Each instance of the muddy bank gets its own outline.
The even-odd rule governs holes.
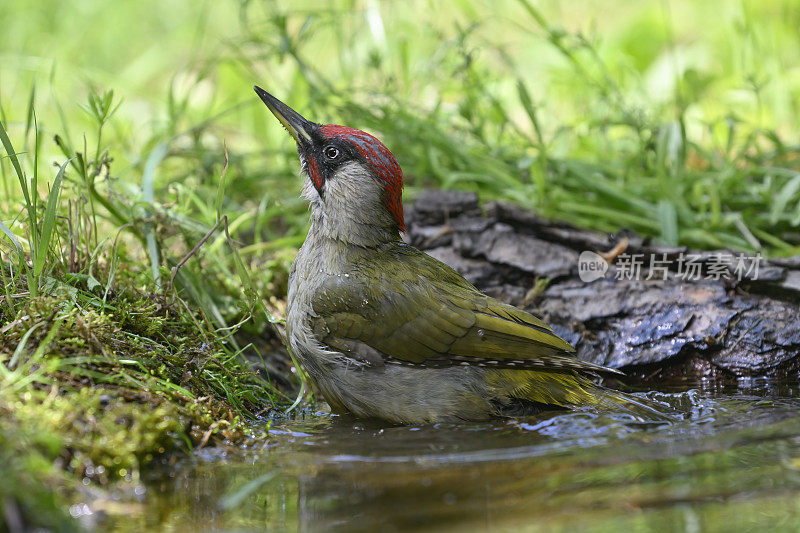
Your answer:
[[[631,376],[658,378],[678,375],[719,377],[758,376],[780,377],[795,373],[800,366],[800,257],[769,261],[727,250],[709,252],[657,245],[634,234],[610,235],[543,220],[531,212],[493,201],[480,206],[475,193],[431,191],[423,193],[406,210],[408,241],[454,267],[479,288],[496,297],[540,314],[553,325],[554,329],[576,347],[580,358],[624,370]],[[581,280],[578,263],[582,252],[606,253],[616,248],[617,256],[609,261],[606,273],[589,282]],[[589,261],[602,268],[598,255],[583,254],[583,278],[591,277]],[[550,280],[545,289],[536,286],[538,280]]]

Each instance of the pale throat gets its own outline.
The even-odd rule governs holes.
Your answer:
[[[352,245],[368,248],[376,247],[389,242],[400,240],[400,236],[396,222],[381,199],[382,189],[365,166],[357,163],[349,163],[342,166],[325,184],[322,197],[307,176],[304,182],[302,196],[310,202],[311,210],[311,226],[308,237],[329,239],[335,245]]]

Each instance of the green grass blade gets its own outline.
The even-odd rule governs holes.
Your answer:
[[[168,151],[168,146],[164,143],[159,143],[151,152],[145,164],[142,181],[142,190],[143,200],[152,207],[154,202],[155,175],[157,167],[166,156]],[[159,271],[160,263],[160,252],[154,229],[152,224],[146,224],[144,230],[146,247],[150,260],[152,274],[158,289],[160,289],[160,275]]]
[[[676,209],[674,204],[667,200],[661,200],[658,204],[658,215],[662,242],[667,245],[674,246],[678,244],[678,222]]]
[[[143,200],[151,205],[154,200],[155,172],[158,166],[167,155],[168,147],[165,143],[159,143],[150,153],[146,161],[143,173],[142,184],[142,188]]]
[[[44,324],[44,322],[40,322],[35,324],[24,333],[17,346],[8,364],[8,369],[13,371],[17,366],[22,355],[26,347],[28,340],[34,331]]]
[[[228,161],[227,147],[224,151],[225,159],[224,164],[217,189],[215,201],[214,205],[215,207],[217,220],[220,220],[222,215],[221,214],[222,206],[224,198],[225,190],[225,179],[228,168],[229,160]]]
[[[774,197],[770,212],[770,224],[777,224],[786,207],[790,200],[794,199],[800,189],[800,173],[797,173],[793,178],[788,181]]]
[[[42,231],[35,250],[33,251],[34,255],[34,277],[37,278],[41,275],[47,256],[50,246],[51,239],[54,231],[61,185],[65,170],[70,162],[68,159],[60,168],[53,183],[49,196],[42,223]]]
[[[27,181],[21,168],[17,154],[14,149],[6,130],[4,124],[0,121],[0,139],[13,166],[17,175],[27,204],[30,210],[31,202]]]
[[[236,508],[243,503],[246,498],[254,494],[265,484],[271,481],[280,473],[276,470],[262,475],[250,481],[238,489],[224,496],[220,501],[219,505],[222,510],[229,511]]]
[[[26,118],[26,123],[24,133],[24,138],[27,139],[31,126],[35,124],[34,109],[36,90],[36,85],[35,80],[31,85],[31,89],[29,95]]]
[[[33,202],[33,209],[29,209],[29,221],[32,228],[30,232],[32,240],[32,247],[36,250],[39,240],[39,236],[34,229],[39,227],[37,206],[38,208],[38,168],[40,141],[37,117],[32,101],[30,111],[32,117],[34,129],[34,146],[33,169],[33,176],[30,185],[30,189]]]
[[[7,226],[0,220],[0,230],[6,235],[16,248],[18,254],[21,256],[25,253],[20,242],[17,237],[8,226]]]

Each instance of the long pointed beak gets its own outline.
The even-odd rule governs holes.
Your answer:
[[[311,132],[313,123],[305,119],[298,113],[276,98],[259,87],[254,85],[255,92],[292,136],[299,145],[306,147],[311,144],[310,130]]]

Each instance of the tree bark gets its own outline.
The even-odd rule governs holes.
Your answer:
[[[800,364],[800,257],[768,261],[729,250],[701,251],[658,245],[632,233],[605,234],[543,219],[528,211],[495,201],[480,206],[476,194],[450,191],[431,191],[421,194],[406,212],[407,241],[455,268],[480,289],[493,296],[541,315],[559,335],[574,344],[581,359],[620,369],[637,378],[660,379],[677,376],[708,377],[741,377],[745,376],[796,377]],[[584,250],[603,254],[617,245],[627,238],[627,247],[611,262],[605,275],[588,283],[579,277],[579,256]],[[536,289],[538,280],[549,280],[544,291]],[[641,270],[637,277],[632,265],[641,258]]]

